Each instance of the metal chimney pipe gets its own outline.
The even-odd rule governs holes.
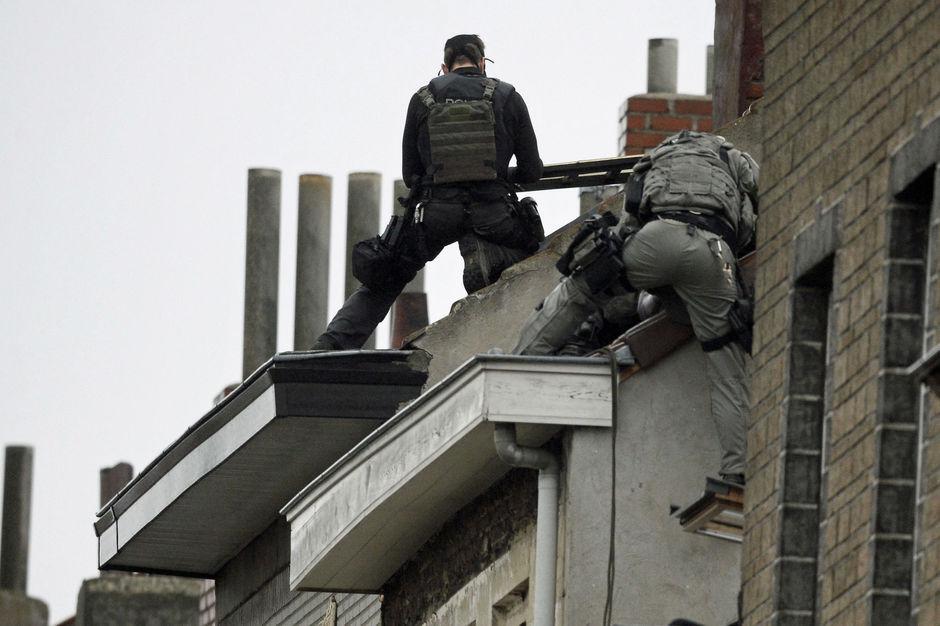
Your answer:
[[[706,51],[706,87],[705,91],[706,95],[713,95],[714,67],[714,45],[708,45]]]
[[[133,469],[132,465],[126,462],[120,462],[111,467],[102,468],[99,475],[100,493],[100,502],[99,506],[103,508],[124,486],[132,480],[133,476]]]
[[[428,325],[429,318],[427,303],[427,296],[424,290],[424,268],[417,273],[413,280],[408,283],[393,305],[391,312],[390,347],[394,349],[401,346],[405,338],[414,332]],[[403,180],[394,180],[393,213],[401,216],[405,210],[396,199],[408,196],[408,190]]]
[[[677,39],[660,38],[662,39],[650,39],[648,43],[648,70],[647,93],[677,93],[678,41]]]
[[[381,174],[373,172],[352,172],[348,178],[347,211],[347,231],[345,295],[347,299],[360,285],[353,275],[351,257],[353,248],[358,242],[375,236],[379,230]],[[375,337],[374,332],[365,343],[362,349],[375,349]]]
[[[246,258],[243,357],[243,380],[276,352],[278,294],[280,201],[281,197],[281,172],[274,169],[255,168],[248,171]]]
[[[26,595],[27,582],[33,455],[33,448],[26,446],[8,446],[5,450],[2,526],[0,530],[0,589]]]
[[[299,177],[297,255],[295,301],[294,350],[308,350],[326,327],[328,315],[329,257],[332,179],[328,176],[316,174],[304,174]]]

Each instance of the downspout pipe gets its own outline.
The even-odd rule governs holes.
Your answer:
[[[494,437],[495,448],[500,459],[512,466],[538,469],[538,507],[537,512],[534,608],[534,626],[554,626],[555,609],[557,541],[559,484],[559,462],[554,454],[545,449],[521,446],[516,442],[516,424],[499,422],[495,424]]]

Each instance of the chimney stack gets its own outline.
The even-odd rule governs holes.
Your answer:
[[[243,351],[243,380],[276,353],[277,325],[279,253],[279,230],[281,187],[281,174],[279,170],[256,168],[248,171],[244,330]]]
[[[102,468],[100,471],[100,480],[99,484],[100,488],[100,507],[104,507],[122,488],[132,480],[133,476],[133,469],[132,465],[126,462],[120,462],[111,467]]]
[[[304,174],[299,177],[298,206],[297,261],[296,272],[294,342],[294,350],[308,350],[317,338],[325,329],[328,319],[329,250],[330,236],[332,179],[328,176],[316,174]]]
[[[620,153],[626,155],[639,155],[649,150],[671,135],[684,130],[712,132],[712,99],[710,95],[676,94],[678,41],[674,39],[650,39],[649,44],[647,93],[631,96],[621,106],[619,116],[619,139]]]
[[[0,589],[14,592],[25,596],[27,583],[33,456],[33,448],[26,446],[8,446],[5,450],[2,528],[0,535]]]
[[[714,73],[714,45],[708,45],[706,51],[706,89],[705,91],[706,95],[712,95],[713,91]]]
[[[390,348],[397,349],[402,345],[404,339],[416,331],[428,325],[429,318],[427,304],[427,297],[424,287],[424,269],[421,269],[412,281],[408,283],[392,307],[391,316]],[[394,215],[403,215],[404,209],[396,199],[408,196],[408,190],[403,180],[394,181],[393,210]]]
[[[346,268],[345,297],[348,298],[360,285],[353,275],[351,257],[354,246],[358,242],[375,236],[379,230],[381,174],[373,172],[352,172],[348,178]],[[363,346],[363,349],[375,349],[375,337],[373,333]]]
[[[677,93],[678,39],[665,39],[650,39],[648,43],[648,70],[647,93]]]

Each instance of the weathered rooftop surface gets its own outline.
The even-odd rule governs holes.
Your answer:
[[[606,358],[477,355],[381,426],[289,502],[282,510],[291,526],[290,589],[375,592],[420,548],[441,524],[503,476],[511,468],[499,459],[493,440],[493,422],[519,423],[518,437],[521,444],[539,446],[564,426],[610,427],[612,419],[610,365]]]
[[[428,356],[420,351],[345,351],[324,353],[282,353],[272,358],[194,425],[100,510],[94,526],[99,539],[99,568],[106,570],[125,570],[209,577],[276,519],[279,509],[296,493],[395,412],[401,403],[417,397],[427,377]]]

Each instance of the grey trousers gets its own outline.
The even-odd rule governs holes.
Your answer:
[[[728,312],[736,297],[734,253],[718,236],[674,220],[654,220],[646,225],[625,244],[622,257],[629,282],[638,289],[655,290],[670,286],[686,309],[695,335],[700,341],[721,337],[729,332]],[[735,341],[720,349],[705,353],[711,394],[711,411],[723,453],[720,472],[724,474],[743,474],[745,466],[746,426],[749,410],[749,380],[746,374],[744,351]],[[586,318],[604,304],[604,298],[591,294],[586,286],[577,276],[564,278],[526,322],[515,350],[519,354],[554,354]]]

